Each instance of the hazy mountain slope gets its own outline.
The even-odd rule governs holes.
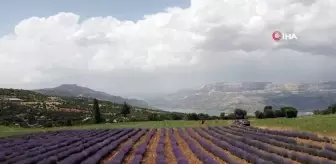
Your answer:
[[[79,97],[90,97],[113,102],[118,103],[122,103],[125,101],[130,104],[134,106],[144,107],[148,107],[148,103],[142,100],[132,99],[128,99],[118,96],[111,95],[103,92],[92,90],[92,89],[76,85],[77,84],[64,84],[54,88],[50,88],[34,90],[34,91],[48,95],[55,96]]]
[[[271,105],[277,108],[284,106],[293,106],[302,111],[311,111],[315,109],[322,109],[327,107],[329,103],[334,103],[336,99],[336,82],[308,83],[276,84],[269,82],[247,82],[243,83],[219,83],[206,85],[200,89],[188,90],[188,92],[183,91],[156,98],[145,100],[151,105],[156,107],[189,109],[202,110],[217,110],[229,112],[233,111],[236,108],[241,108],[246,110],[251,113],[262,108],[266,105]]]

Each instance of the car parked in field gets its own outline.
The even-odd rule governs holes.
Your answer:
[[[233,123],[233,124],[238,125],[250,126],[250,122],[246,119],[237,119],[239,120],[235,120]]]

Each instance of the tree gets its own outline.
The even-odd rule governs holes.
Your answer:
[[[148,116],[148,120],[153,121],[158,121],[159,119],[159,118],[158,114],[154,113],[152,113]]]
[[[255,117],[259,119],[265,118],[264,117],[264,116],[263,112],[257,110],[255,113]]]
[[[266,110],[270,110],[268,109],[272,110],[274,108],[271,106],[265,106],[264,109],[264,113]]]
[[[298,113],[297,109],[293,107],[284,107],[280,110],[285,111],[287,119],[288,118],[293,118],[297,117],[297,113]]]
[[[130,114],[131,106],[129,105],[125,102],[124,101],[124,105],[123,103],[121,114],[125,117],[129,114]]]
[[[227,119],[231,120],[236,119],[236,117],[235,113],[230,113],[229,115],[228,113]]]
[[[225,118],[225,112],[221,112],[223,113],[220,113],[220,118],[224,120]]]
[[[99,106],[99,103],[97,99],[94,99],[93,102],[93,108],[94,120],[96,124],[98,124],[102,122],[101,117]]]
[[[263,112],[265,118],[274,118],[274,113],[272,109],[268,109],[264,110],[264,114]]]
[[[286,117],[286,113],[281,110],[275,110],[274,113],[274,117]]]
[[[47,110],[46,102],[43,102],[43,110]]]
[[[265,118],[274,118],[274,116],[273,107],[271,106],[265,106],[264,109],[264,113],[263,111],[264,117]]]
[[[175,113],[172,113],[171,116],[172,120],[182,120],[183,118],[183,116],[179,114]]]
[[[199,120],[199,118],[197,114],[195,113],[190,113],[192,114],[187,114],[187,120]]]
[[[207,119],[211,118],[210,117],[208,114],[200,113],[199,115],[198,113],[198,118],[202,120]]]
[[[247,114],[245,110],[239,109],[235,109],[234,113],[236,117],[236,119],[244,119],[246,115]]]
[[[332,114],[335,114],[336,112],[336,104],[334,104],[329,107],[331,110]]]

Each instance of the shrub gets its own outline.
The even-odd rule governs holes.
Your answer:
[[[258,119],[260,119],[264,118],[264,116],[263,112],[257,110],[255,113],[255,117]]]
[[[187,114],[186,119],[189,120],[199,120],[199,118],[197,114],[195,113],[190,113],[192,114]]]
[[[237,120],[238,119],[244,119],[247,113],[245,110],[239,109],[235,109],[234,113]]]
[[[280,110],[285,111],[287,119],[288,118],[293,118],[297,117],[297,113],[298,113],[297,109],[293,107],[284,107]]]
[[[174,120],[182,120],[183,118],[183,116],[179,114],[175,113],[172,113],[171,115],[171,119]]]
[[[286,117],[286,113],[284,111],[280,110],[275,110],[274,112],[274,116],[277,117]]]

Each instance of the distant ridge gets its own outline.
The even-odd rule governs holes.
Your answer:
[[[292,106],[297,108],[302,112],[310,112],[316,109],[325,109],[330,105],[336,103],[336,81],[326,81],[322,82],[311,83],[307,82],[301,83],[283,83],[261,82],[248,82],[236,83],[220,82],[212,84],[208,84],[196,89],[181,90],[177,92],[163,96],[160,96],[145,100],[152,106],[161,108],[182,109],[186,109],[202,111],[214,111],[233,112],[234,109],[241,108],[252,114],[257,110],[262,110],[265,105],[271,105],[275,108],[279,108],[283,106]]]
[[[125,101],[131,105],[133,106],[144,107],[149,107],[147,102],[142,100],[133,99],[129,99],[118,96],[111,95],[107,93],[99,91],[96,91],[92,89],[85,87],[80,86],[76,84],[63,84],[59,86],[54,88],[48,88],[33,90],[33,91],[51,96],[55,96],[76,97],[83,97],[96,98],[100,100],[110,101],[116,103],[120,104],[124,102]]]

